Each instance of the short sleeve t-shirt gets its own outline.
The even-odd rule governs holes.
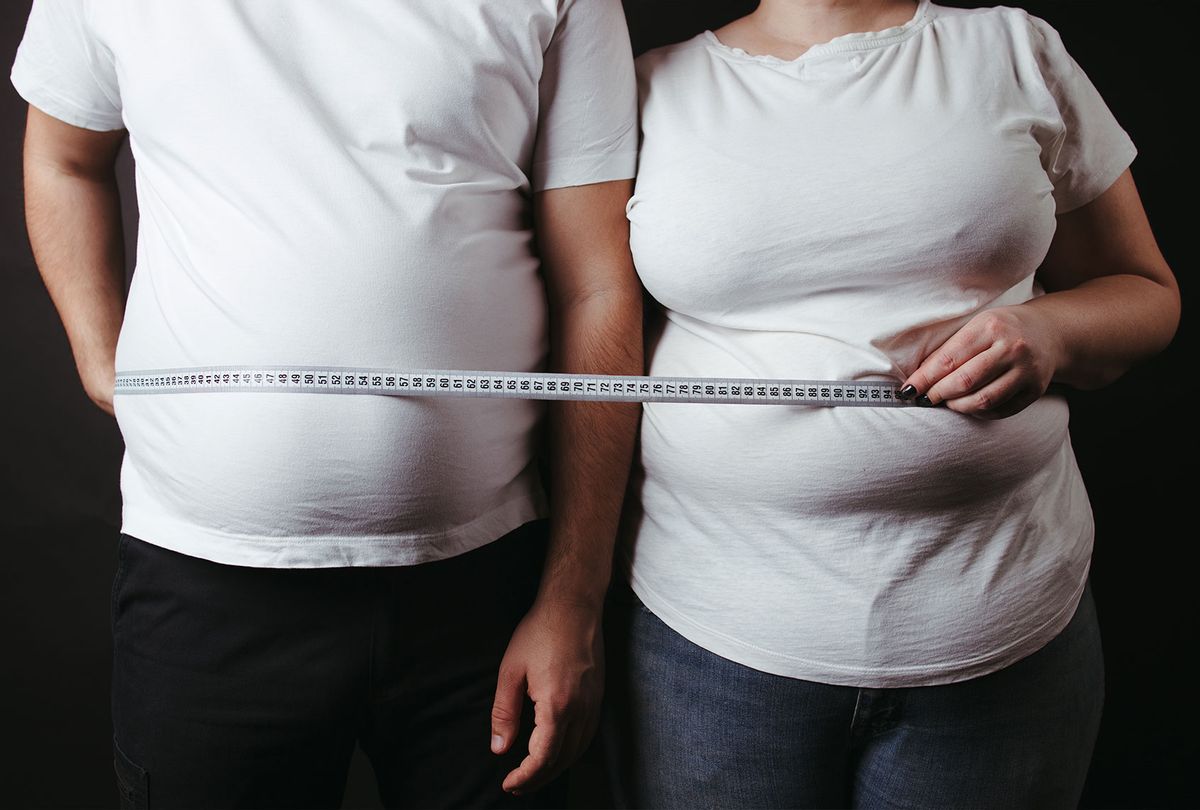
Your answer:
[[[72,125],[98,130],[128,129],[135,162],[140,221],[137,264],[117,352],[117,370],[256,364],[536,371],[546,356],[546,303],[530,227],[530,195],[544,189],[632,178],[636,157],[636,92],[627,30],[618,0],[342,0],[326,2],[211,0],[184,4],[136,0],[36,0],[11,78],[32,105]],[[545,511],[533,461],[538,405],[521,401],[418,401],[389,398],[234,393],[116,398],[117,417],[126,443],[122,480],[125,532],[181,552],[230,564],[288,567],[412,564],[457,554],[490,541]]]
[[[661,375],[903,381],[924,358],[976,314],[988,308],[1018,304],[1041,294],[1035,275],[1055,233],[1056,215],[1088,203],[1109,188],[1134,158],[1135,148],[1050,26],[1018,9],[955,10],[921,2],[909,23],[876,33],[845,35],[789,61],[729,48],[710,32],[639,58],[643,143],[636,189],[628,207],[637,272],[666,315],[651,337],[650,371]],[[1010,419],[983,421],[944,410],[646,404],[625,550],[634,590],[651,610],[685,637],[717,654],[763,671],[828,683],[880,687],[943,683],[986,674],[1033,652],[1062,630],[1073,614],[1087,577],[1093,536],[1092,513],[1069,441],[1067,404],[1049,395]]]

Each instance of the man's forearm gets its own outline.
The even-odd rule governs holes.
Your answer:
[[[572,603],[597,610],[601,607],[610,576],[614,542],[641,410],[640,404],[561,402],[550,405],[550,487],[552,504],[550,542],[539,600]],[[641,291],[631,285],[628,289],[594,295],[554,314],[551,366],[553,371],[616,374],[642,374]]]
[[[104,409],[111,411],[111,392],[116,342],[123,316],[125,295],[123,232],[118,188],[111,161],[121,137],[114,133],[82,133],[81,138],[97,137],[97,153],[86,155],[88,162],[76,161],[74,145],[64,149],[53,139],[57,122],[34,121],[32,117],[25,152],[25,186],[27,226],[37,266],[65,327],[81,379],[89,395]]]

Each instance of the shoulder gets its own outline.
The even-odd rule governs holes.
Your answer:
[[[1036,91],[1046,83],[1048,75],[1069,71],[1072,62],[1057,31],[1049,23],[1021,8],[1001,6],[973,9],[963,9],[934,6],[933,28],[937,31],[941,47],[954,54],[952,61],[970,62],[974,69],[992,75],[1000,82],[1015,79],[1018,85]]]
[[[942,6],[932,6],[936,27],[951,36],[968,40],[974,45],[987,45],[993,47],[1006,47],[1022,52],[1043,47],[1047,41],[1058,41],[1057,32],[1045,21],[1022,8],[1003,6],[964,9]]]
[[[567,28],[588,27],[600,30],[600,35],[619,31],[624,34],[628,30],[621,0],[557,0],[557,22],[559,26]],[[481,6],[489,6],[489,0],[474,0]]]
[[[685,77],[691,72],[699,61],[707,58],[707,33],[705,32],[683,41],[659,47],[643,53],[635,61],[638,78],[640,83],[647,85],[652,81],[670,80]]]

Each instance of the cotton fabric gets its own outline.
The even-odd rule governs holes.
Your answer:
[[[1068,626],[1040,650],[1004,670],[967,681],[930,688],[869,689],[825,684],[761,672],[720,657],[686,640],[656,617],[626,588],[614,588],[607,617],[609,678],[603,739],[616,808],[857,808],[864,810],[907,808],[956,808],[989,809],[1078,807],[1100,722],[1104,696],[1104,661],[1094,604],[1087,588]]]
[[[970,318],[989,308],[1018,304],[1042,294],[1035,275],[1055,233],[1056,216],[1086,204],[1108,189],[1132,161],[1136,149],[1050,25],[1018,9],[951,10],[922,1],[908,23],[884,31],[840,37],[789,61],[728,48],[711,31],[639,58],[643,139],[636,190],[628,208],[636,269],[666,314],[651,340],[650,372],[662,375],[901,381]],[[1033,653],[1061,631],[1075,611],[1086,580],[1093,540],[1092,510],[1071,448],[1065,398],[1047,395],[1011,419],[986,421],[942,410],[646,404],[625,554],[634,591],[669,627],[711,652],[765,672],[832,684],[882,688],[947,683],[991,673]]]
[[[206,0],[187,4],[143,0],[36,0],[12,73],[13,84],[32,105],[72,125],[97,130],[128,129],[136,164],[140,222],[137,263],[116,357],[117,371],[242,364],[539,371],[546,360],[546,303],[530,226],[530,195],[545,189],[630,178],[636,159],[636,94],[627,29],[617,0],[413,0],[405,3]],[[542,409],[529,401],[465,402],[241,393],[117,398],[116,412],[127,447],[122,471],[123,531],[179,552],[234,565],[316,567],[414,564],[458,554],[495,539],[545,511],[534,463],[534,432]]]

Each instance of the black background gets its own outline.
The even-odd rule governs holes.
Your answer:
[[[1197,400],[1189,317],[1189,273],[1195,257],[1191,170],[1195,152],[1184,118],[1195,101],[1192,28],[1178,17],[1189,5],[1176,2],[1109,3],[1080,1],[1028,2],[1024,7],[1054,24],[1141,150],[1133,169],[1155,232],[1183,288],[1185,317],[1175,341],[1167,351],[1102,391],[1072,394],[1072,437],[1098,522],[1092,581],[1104,638],[1108,685],[1105,714],[1083,804],[1087,807],[1190,807],[1196,713],[1190,659],[1198,638],[1192,596],[1196,533],[1190,511],[1197,489],[1185,479],[1186,462],[1194,457],[1197,433],[1189,410]],[[109,739],[109,598],[120,504],[118,482],[121,442],[113,421],[89,404],[77,381],[65,336],[34,267],[23,227],[20,150],[25,105],[7,83],[0,88],[0,325],[4,388],[0,401],[4,441],[0,507],[3,662],[0,667],[4,752],[0,759],[0,806],[114,807]],[[707,0],[625,0],[635,51],[682,39],[746,13],[755,3]],[[0,6],[0,64],[11,65],[31,0],[6,0]],[[573,772],[572,802],[579,807],[608,806],[592,753]],[[368,768],[360,756],[354,760],[346,807],[378,807]],[[126,194],[130,244],[136,212]],[[126,192],[132,183],[127,157],[121,175]]]

